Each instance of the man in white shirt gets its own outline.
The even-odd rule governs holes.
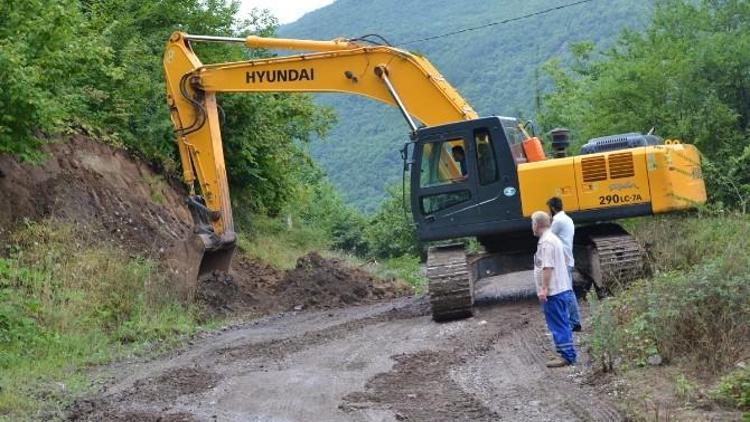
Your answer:
[[[573,248],[573,242],[575,231],[575,226],[573,220],[564,212],[561,198],[557,197],[552,197],[547,202],[552,217],[551,231],[560,238],[563,244],[569,271],[570,288],[572,289],[572,277],[574,265]],[[577,299],[574,294],[568,304],[568,312],[572,330],[575,332],[581,331],[581,327]]]
[[[560,367],[574,364],[576,360],[576,353],[567,309],[570,298],[573,293],[569,283],[568,267],[562,242],[550,229],[551,219],[545,211],[538,211],[531,214],[533,234],[539,238],[537,249],[534,258],[534,278],[538,297],[542,306],[548,328],[552,335],[559,357],[548,362],[547,367]]]

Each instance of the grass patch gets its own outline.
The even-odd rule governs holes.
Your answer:
[[[724,376],[712,392],[712,396],[717,400],[736,407],[744,411],[750,412],[750,366],[746,365]],[[750,413],[745,415],[750,419]]]
[[[248,224],[246,224],[239,236],[238,245],[243,252],[254,258],[280,269],[290,269],[294,267],[298,258],[314,251],[326,250],[329,245],[329,240],[323,230],[309,226],[292,222],[291,226],[281,218],[274,218],[258,215]]]
[[[417,292],[425,292],[427,284],[427,278],[422,272],[421,265],[418,257],[407,255],[399,257],[392,258],[377,262],[372,264],[370,271],[378,277],[383,278],[394,278],[403,280]]]
[[[715,216],[676,216],[655,218],[636,222],[632,232],[648,245],[656,272],[652,278],[640,280],[616,296],[599,301],[591,299],[593,332],[590,340],[594,357],[604,370],[618,369],[623,370],[661,360],[681,367],[705,384],[711,384],[721,380],[716,388],[717,395],[739,407],[747,406],[748,383],[746,371],[735,376],[729,375],[736,365],[750,358],[750,219],[745,215]],[[689,379],[684,377],[677,381],[677,395],[691,396],[694,389]]]
[[[12,234],[5,259],[0,259],[0,418],[15,420],[34,417],[46,419],[64,409],[71,399],[89,385],[89,375],[85,370],[86,366],[104,363],[125,354],[176,342],[179,336],[197,331],[200,314],[197,309],[183,306],[172,292],[169,282],[159,274],[153,261],[130,257],[122,251],[106,244],[83,245],[71,226],[48,221],[29,225]]]
[[[690,270],[706,261],[723,255],[727,252],[743,254],[750,249],[750,214],[711,215],[685,214],[659,216],[630,220],[626,226],[635,237],[647,247],[654,268],[658,271]]]

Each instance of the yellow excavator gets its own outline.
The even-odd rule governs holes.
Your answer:
[[[191,35],[176,31],[169,39],[163,56],[168,100],[181,160],[183,177],[190,191],[187,203],[193,217],[201,255],[199,276],[218,270],[228,271],[236,243],[216,98],[218,92],[335,92],[361,95],[397,107],[409,126],[409,138],[402,150],[406,168],[410,171],[411,207],[418,237],[423,241],[442,241],[476,237],[483,247],[483,253],[468,260],[462,245],[434,242],[426,257],[432,315],[436,322],[472,316],[475,281],[485,277],[529,268],[535,242],[531,235],[529,217],[534,210],[547,210],[546,201],[553,196],[562,198],[566,212],[578,223],[575,252],[578,271],[600,288],[639,277],[645,270],[644,251],[630,235],[612,220],[691,209],[707,201],[697,148],[650,134],[631,133],[591,139],[577,156],[568,156],[569,139],[565,129],[553,133],[551,158],[546,156],[537,137],[530,136],[518,119],[498,116],[480,117],[425,57],[369,39],[316,41],[256,37],[238,38]],[[286,56],[203,65],[190,45],[198,42],[243,44],[247,47],[302,52]]]

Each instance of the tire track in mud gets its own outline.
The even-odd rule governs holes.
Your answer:
[[[396,418],[403,420],[456,421],[494,421],[498,419],[497,414],[475,398],[463,390],[451,379],[444,365],[454,359],[449,352],[435,352],[425,351],[409,355],[392,356],[397,363],[390,372],[378,375],[367,383],[366,392],[352,393],[345,397],[339,408],[348,413],[370,407],[378,407],[396,411]]]
[[[444,324],[432,323],[426,298],[406,298],[380,304],[327,311],[282,315],[248,323],[206,338],[175,356],[146,364],[137,373],[124,376],[98,397],[77,403],[72,420],[171,420],[175,421],[234,420],[292,421],[301,420],[352,421],[376,420],[461,421],[527,420],[532,421],[615,421],[623,419],[608,403],[597,398],[592,387],[585,385],[576,368],[546,369],[544,363],[552,350],[538,305],[532,301],[478,308],[475,318]]]
[[[424,316],[429,314],[429,304],[424,296],[405,301],[400,300],[392,306],[375,313],[363,312],[366,316],[346,320],[317,330],[313,329],[293,336],[212,349],[193,357],[192,362],[198,361],[201,367],[167,367],[157,375],[135,380],[131,385],[113,393],[76,401],[69,411],[68,420],[81,421],[109,420],[118,421],[197,421],[190,412],[173,411],[174,403],[188,397],[201,394],[215,387],[225,376],[220,374],[221,369],[242,362],[242,369],[234,374],[242,374],[272,366],[280,368],[289,356],[313,347],[325,344],[372,325]],[[266,320],[271,324],[284,317],[283,315]],[[347,369],[357,371],[356,363]],[[217,373],[206,369],[213,368]]]
[[[500,339],[484,354],[476,356],[465,364],[451,369],[452,378],[468,392],[472,393],[500,415],[502,420],[547,421],[617,421],[623,419],[612,405],[598,398],[595,391],[586,385],[584,364],[580,363],[575,367],[545,368],[546,360],[554,355],[554,349],[540,313],[536,314],[536,304],[531,304],[527,310],[528,323],[516,328]],[[587,359],[579,347],[579,358],[581,362]]]
[[[485,318],[450,340],[449,349],[442,351],[429,351],[392,356],[396,363],[391,371],[376,376],[368,381],[365,390],[347,395],[340,406],[343,411],[353,413],[367,408],[386,409],[393,411],[399,420],[427,421],[491,421],[504,420],[545,421],[617,421],[623,419],[613,406],[598,399],[593,390],[583,385],[582,367],[546,368],[546,360],[553,355],[553,349],[535,302],[524,302],[481,311],[478,319]]]
[[[493,421],[500,420],[502,416],[464,389],[451,376],[452,369],[488,352],[493,346],[509,333],[528,323],[526,319],[520,318],[513,311],[519,304],[510,304],[507,313],[511,318],[504,316],[499,320],[492,318],[490,323],[482,318],[483,311],[479,311],[476,321],[461,331],[452,334],[444,345],[448,349],[437,351],[426,350],[415,353],[390,356],[396,363],[391,371],[377,375],[368,381],[364,391],[352,393],[344,397],[339,408],[348,413],[358,412],[366,408],[386,409],[394,412],[397,420],[432,421]],[[447,327],[456,323],[446,323]]]
[[[186,412],[170,412],[170,404],[182,397],[201,394],[215,387],[223,377],[216,373],[201,368],[180,367],[168,369],[156,376],[138,380],[130,387],[119,393],[90,400],[79,400],[73,406],[69,419],[74,421],[83,420],[87,421],[100,420],[125,421],[163,421],[167,422],[190,421],[195,420],[191,414]],[[137,403],[144,405],[145,409],[125,409],[121,406],[124,404]],[[159,410],[147,409],[156,406]]]
[[[306,349],[327,343],[335,339],[341,338],[351,332],[363,329],[368,326],[390,321],[415,318],[429,314],[429,305],[425,297],[420,297],[404,306],[392,308],[381,313],[362,318],[349,320],[323,329],[309,331],[296,336],[280,339],[273,339],[268,341],[221,348],[215,351],[218,356],[217,363],[229,363],[237,361],[272,359],[276,361],[282,361],[291,355]]]

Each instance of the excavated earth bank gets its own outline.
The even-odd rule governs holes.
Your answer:
[[[74,225],[83,242],[112,242],[134,256],[144,256],[157,260],[173,281],[175,290],[187,299],[202,301],[213,314],[248,314],[261,315],[296,308],[324,308],[367,303],[377,299],[392,298],[408,292],[408,288],[399,282],[377,280],[364,271],[349,266],[340,260],[323,258],[316,254],[301,257],[295,268],[286,273],[237,253],[230,274],[218,274],[195,282],[195,257],[190,248],[191,219],[185,205],[179,183],[170,183],[144,161],[123,150],[77,135],[70,138],[49,143],[44,147],[45,157],[39,164],[24,163],[11,156],[0,155],[0,234],[0,241],[19,222],[54,218]]]

